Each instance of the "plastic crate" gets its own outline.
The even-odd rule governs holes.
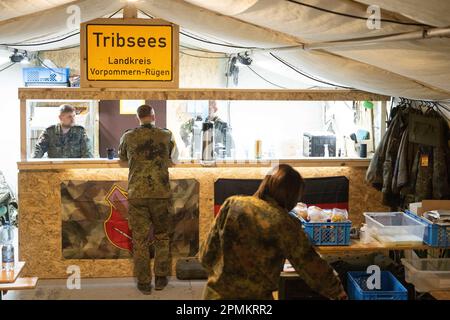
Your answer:
[[[367,284],[367,279],[372,275],[362,271],[363,272],[356,271],[356,272],[347,272],[347,293],[350,300],[408,300],[408,290],[395,278],[393,274],[387,271],[381,271],[381,289],[368,289]]]
[[[405,267],[405,278],[406,282],[413,284],[417,292],[427,292],[439,290],[450,290],[450,259],[419,259],[400,259]]]
[[[53,69],[42,67],[31,67],[29,68],[23,68],[23,78],[25,85],[29,86],[44,85],[67,85],[69,82],[70,68],[51,68]]]
[[[409,244],[422,244],[426,225],[419,220],[413,218],[403,212],[366,212],[364,214],[366,223],[371,236],[380,242],[390,245]]]
[[[430,221],[411,212],[407,210],[405,213],[413,218],[426,224],[423,241],[428,245],[433,247],[437,247],[446,248],[450,247],[450,226],[445,226],[434,224]]]
[[[350,230],[352,225],[351,221],[341,222],[307,222],[303,219],[300,218],[301,222],[304,227],[305,232],[313,245],[332,246],[345,246],[350,244]]]

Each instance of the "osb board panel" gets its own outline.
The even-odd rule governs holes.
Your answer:
[[[132,275],[132,261],[127,259],[113,260],[63,260],[61,250],[61,211],[60,182],[66,180],[127,180],[127,169],[75,169],[59,171],[20,171],[19,176],[19,182],[20,226],[19,230],[20,260],[26,261],[24,276],[37,276],[41,278],[67,278],[66,270],[69,265],[79,265],[82,277],[120,277]],[[200,243],[206,238],[213,220],[213,190],[214,182],[220,178],[229,178],[252,179],[264,177],[268,168],[173,168],[170,177],[174,179],[193,178],[198,180],[200,184],[200,214],[199,223]],[[349,197],[350,217],[355,226],[363,221],[362,212],[367,211],[382,211],[388,209],[381,205],[381,194],[365,184],[364,179],[366,168],[342,167],[304,168],[295,168],[305,177],[346,176],[350,179],[350,193]]]
[[[79,75],[80,69],[80,60],[79,47],[55,51],[44,51],[40,53],[41,60],[48,59],[52,61],[56,66],[66,67],[70,67],[70,75]]]
[[[267,89],[265,90],[257,89],[168,89],[126,88],[122,89],[116,88],[19,88],[19,99],[61,99],[65,100],[70,99],[87,99],[110,100],[133,99],[164,100],[274,100],[294,100],[323,101],[346,100],[353,100],[360,101],[364,100],[377,101],[388,101],[389,97],[377,94],[356,90],[339,89],[339,90],[301,90]]]

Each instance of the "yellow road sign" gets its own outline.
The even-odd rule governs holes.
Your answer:
[[[124,87],[128,81],[131,88],[139,81],[141,87],[176,87],[178,83],[178,27],[169,23],[144,19],[130,19],[131,23],[127,24],[127,19],[122,19],[118,24],[113,21],[118,19],[98,19],[85,23],[82,27],[82,44],[84,42],[82,62],[82,84],[90,84],[101,82],[103,86],[115,86],[119,82],[125,82],[118,86]]]

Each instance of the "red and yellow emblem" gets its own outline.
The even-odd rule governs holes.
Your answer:
[[[128,201],[127,192],[116,185],[113,185],[110,190],[105,199],[110,205],[110,216],[105,220],[104,225],[105,234],[108,240],[115,246],[123,250],[132,250],[132,242],[131,231],[129,227],[127,218],[128,214]]]

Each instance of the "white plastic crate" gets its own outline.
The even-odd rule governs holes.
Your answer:
[[[413,244],[422,244],[426,225],[422,222],[416,220],[407,215],[403,212],[367,212],[364,213],[366,225],[371,236],[372,237],[381,242],[390,245]]]
[[[439,290],[450,290],[450,259],[400,259],[405,267],[405,280],[415,286],[416,291],[421,292],[427,292]]]

